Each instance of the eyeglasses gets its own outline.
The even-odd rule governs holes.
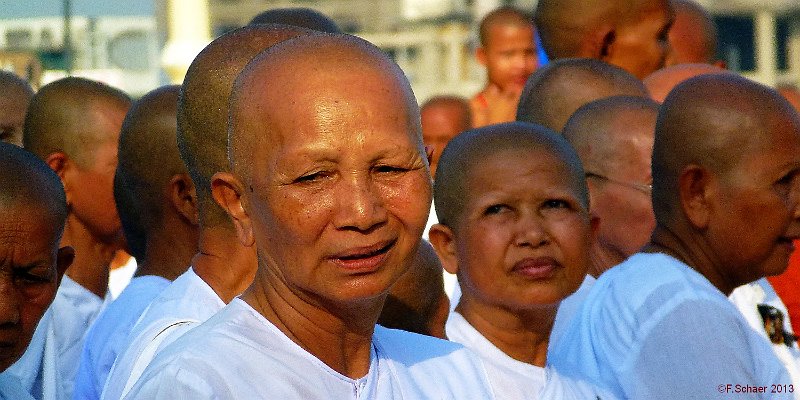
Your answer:
[[[595,173],[589,172],[585,173],[586,178],[594,178],[606,181],[623,186],[627,187],[632,188],[641,192],[649,195],[652,191],[652,184],[631,183],[618,180],[614,179]]]

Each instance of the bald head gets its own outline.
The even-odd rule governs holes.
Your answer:
[[[176,117],[179,86],[165,86],[150,92],[135,103],[124,120],[120,137],[117,166],[114,183],[114,196],[125,236],[133,256],[140,260],[144,260],[147,234],[163,227],[162,215],[166,204],[165,189],[173,175],[187,173],[186,168],[180,158],[176,143]]]
[[[678,198],[678,178],[688,165],[698,165],[718,176],[724,176],[737,167],[745,156],[768,152],[770,148],[780,147],[781,143],[774,143],[775,137],[774,132],[794,131],[795,136],[800,130],[800,119],[791,105],[774,90],[733,74],[708,74],[692,78],[676,86],[665,100],[658,117],[653,154],[653,206],[659,225],[670,227],[672,220],[680,215],[681,202]]]
[[[487,126],[465,132],[453,139],[445,149],[440,160],[435,178],[434,195],[437,216],[440,223],[454,229],[461,217],[469,195],[467,188],[475,167],[488,158],[509,151],[532,150],[549,152],[564,163],[569,174],[566,178],[573,187],[577,197],[588,210],[589,204],[588,194],[584,181],[584,175],[580,160],[575,152],[565,139],[553,131],[543,126],[529,123],[512,122]]]
[[[116,142],[119,131],[115,129],[94,129],[96,122],[109,120],[111,113],[125,113],[130,106],[131,100],[124,92],[99,82],[77,77],[68,77],[53,82],[42,87],[31,100],[25,122],[23,143],[24,147],[43,159],[54,152],[62,152],[81,165],[90,165],[93,160],[93,153],[97,147],[111,140]]]
[[[683,64],[666,67],[656,72],[645,78],[644,83],[648,90],[651,98],[658,102],[663,102],[671,90],[680,83],[690,78],[705,74],[728,73],[732,73],[726,70],[716,66],[708,64]]]
[[[0,208],[5,212],[16,209],[22,210],[26,208],[25,218],[43,218],[52,224],[52,237],[56,239],[52,245],[57,246],[66,221],[67,211],[66,199],[60,179],[42,160],[38,159],[32,154],[14,145],[0,142],[0,199]]]
[[[328,33],[343,33],[332,19],[318,11],[308,8],[282,8],[280,9],[274,9],[265,11],[255,16],[248,25],[261,24],[280,24],[308,29]]]
[[[214,173],[228,170],[227,141],[228,100],[236,77],[253,57],[265,49],[284,40],[302,35],[313,34],[310,30],[280,25],[255,25],[241,28],[223,35],[212,42],[197,56],[189,68],[181,89],[178,112],[178,144],[181,156],[188,168],[197,192],[201,224],[205,226],[213,226],[227,223],[228,220],[223,210],[216,205],[211,196],[210,182]]]
[[[355,107],[378,108],[378,107],[350,101],[353,87],[372,95],[401,100],[394,107],[401,109],[406,117],[407,132],[412,132],[421,154],[424,154],[418,107],[409,83],[401,69],[379,49],[365,40],[349,35],[309,35],[288,40],[272,47],[253,59],[237,79],[231,99],[231,115],[229,129],[229,154],[233,171],[246,182],[250,182],[252,163],[257,152],[263,153],[264,149],[272,149],[281,133],[280,124],[290,125],[299,107],[316,108],[315,117],[322,122],[335,119],[341,111],[328,108],[341,102],[352,102]],[[253,135],[259,133],[274,132],[275,134]],[[367,113],[375,111],[364,109]]]
[[[380,325],[391,328],[404,330],[421,334],[443,338],[449,303],[444,288],[442,265],[431,244],[426,241],[422,240],[411,268],[401,276],[397,282],[391,288],[378,321]]]
[[[647,97],[647,91],[641,81],[620,68],[592,59],[566,59],[553,62],[535,72],[528,80],[523,91],[517,110],[517,121],[537,123],[558,132],[562,130],[567,120],[580,106],[598,99],[620,95],[638,96]]]
[[[713,64],[716,60],[718,36],[717,29],[712,17],[701,5],[692,0],[672,0],[675,11],[675,19],[669,33],[669,40],[671,51],[666,60],[666,66],[689,63],[702,63]]]
[[[441,152],[449,141],[458,134],[471,128],[471,111],[468,102],[463,98],[455,96],[437,96],[425,102],[421,108],[421,120],[424,144],[432,147],[431,168],[431,173],[434,174]]]
[[[22,146],[23,127],[25,115],[31,99],[34,93],[29,83],[11,72],[0,70],[0,141]]]
[[[490,30],[495,27],[501,26],[529,27],[533,26],[532,16],[515,7],[509,6],[503,6],[488,13],[481,21],[479,28],[479,38],[482,46],[487,47],[489,44]]]

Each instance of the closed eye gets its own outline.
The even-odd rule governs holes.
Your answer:
[[[389,165],[381,165],[376,167],[375,166],[374,171],[378,173],[400,173],[409,171],[409,168],[402,167]]]
[[[567,209],[571,208],[571,207],[570,203],[564,200],[556,199],[550,199],[552,200],[547,200],[543,203],[543,207],[549,209]]]
[[[492,205],[487,207],[484,212],[484,215],[493,215],[498,214],[508,209],[508,207],[504,205],[500,204],[495,204],[497,205]]]
[[[294,180],[293,183],[310,183],[320,181],[328,178],[332,176],[332,173],[328,171],[320,171],[301,176]]]

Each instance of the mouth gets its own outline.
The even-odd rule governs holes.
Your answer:
[[[351,248],[330,256],[329,259],[335,264],[346,270],[354,272],[371,272],[378,269],[384,262],[389,252],[396,243],[396,239],[392,240],[384,241],[371,245],[362,247]]]
[[[515,263],[512,269],[512,271],[529,279],[547,279],[552,277],[557,269],[562,268],[561,263],[550,257],[538,257],[534,258],[526,258]]]

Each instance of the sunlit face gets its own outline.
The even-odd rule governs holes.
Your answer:
[[[439,159],[443,150],[449,141],[464,130],[469,129],[469,118],[464,118],[465,112],[452,105],[443,105],[439,106],[432,106],[422,111],[421,116],[421,120],[424,144],[432,147],[432,154],[430,162],[431,174],[435,174],[436,168]]]
[[[586,275],[591,231],[588,212],[576,192],[576,185],[568,181],[570,174],[561,160],[542,150],[521,149],[494,154],[473,168],[464,194],[469,198],[454,230],[459,279],[464,297],[508,310],[521,310],[536,306],[556,303],[576,290]]]
[[[113,195],[113,181],[117,163],[117,156],[118,140],[121,127],[127,109],[107,104],[93,111],[91,115],[87,115],[87,129],[94,129],[93,137],[102,138],[92,155],[88,157],[88,165],[74,164],[75,168],[70,170],[68,178],[69,182],[71,212],[101,241],[111,243],[119,239],[121,228],[121,223],[118,216]]]
[[[532,26],[510,25],[503,25],[499,24],[489,28],[486,45],[479,52],[479,61],[486,66],[489,81],[504,90],[521,90],[524,86],[527,79],[536,69],[538,65],[538,61],[534,38],[534,30]]]
[[[612,129],[627,133],[616,145],[613,160],[606,160],[605,168],[587,165],[587,182],[589,186],[593,213],[600,219],[597,241],[601,249],[617,264],[636,252],[648,242],[655,225],[655,219],[652,207],[651,192],[648,187],[652,183],[651,170],[651,163],[654,138],[655,115],[643,115],[636,113],[617,120]]]
[[[618,27],[614,42],[609,49],[608,57],[604,61],[622,68],[640,79],[663,67],[669,50],[668,35],[674,12],[668,0],[643,0],[638,17],[628,18],[627,22]]]
[[[324,74],[307,78],[302,90],[291,90],[296,94],[292,102],[278,101],[271,106],[268,133],[261,131],[254,134],[271,135],[269,142],[255,149],[251,189],[246,195],[246,211],[252,220],[261,269],[266,269],[272,285],[285,286],[296,295],[311,303],[344,306],[360,301],[374,299],[387,292],[389,288],[410,265],[427,219],[431,198],[431,181],[421,141],[414,100],[389,76],[368,71],[343,71],[334,79]],[[252,129],[262,129],[267,123],[255,123]]]
[[[20,88],[16,87],[9,87],[9,93],[4,93],[0,98],[0,141],[14,144],[18,146],[22,146],[23,128],[25,115],[30,99],[30,95]]]
[[[57,267],[58,240],[55,225],[42,215],[41,210],[34,207],[5,207],[0,210],[0,371],[5,370],[22,355],[30,342],[34,331],[40,319],[54,297],[58,283]]]
[[[736,286],[767,276],[779,274],[784,271],[793,248],[792,241],[800,236],[800,126],[796,118],[794,123],[788,122],[775,129],[770,142],[762,148],[742,154],[740,162],[727,174],[720,179],[718,194],[715,200],[719,212],[713,215],[708,230],[709,241],[728,282]]]

